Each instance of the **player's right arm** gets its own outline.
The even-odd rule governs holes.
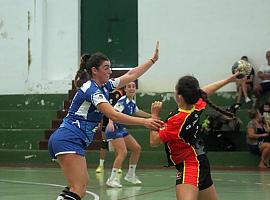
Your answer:
[[[115,122],[132,125],[141,125],[146,127],[150,129],[158,129],[163,123],[161,120],[157,119],[149,118],[147,119],[129,116],[119,112],[115,111],[115,109],[107,102],[102,102],[97,105],[98,110],[102,112],[104,114],[110,119]]]

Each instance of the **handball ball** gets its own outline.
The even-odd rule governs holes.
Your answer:
[[[232,67],[232,73],[234,74],[238,71],[241,73],[235,78],[241,79],[245,77],[245,76],[249,76],[252,70],[251,64],[248,62],[244,60],[240,60],[236,62],[235,62],[233,66]]]

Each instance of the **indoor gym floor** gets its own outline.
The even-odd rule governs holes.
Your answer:
[[[106,169],[106,172],[101,174],[95,174],[93,169],[89,169],[90,179],[87,194],[84,198],[86,200],[175,200],[175,169],[171,168],[169,169],[166,168],[162,169],[153,169],[137,170],[137,174],[144,184],[137,186],[131,185],[121,178],[123,188],[109,188],[104,184],[110,173],[110,169]],[[65,183],[61,170],[57,168],[50,168],[0,167],[0,183],[1,199],[6,200],[28,200],[32,199],[45,200],[55,200],[57,195]],[[213,178],[218,194],[220,200],[252,200],[256,199],[261,200],[270,200],[270,171],[248,170],[229,170],[212,170]]]

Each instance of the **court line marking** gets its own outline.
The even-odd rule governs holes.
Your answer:
[[[225,179],[215,179],[215,178],[212,180],[220,182],[225,182],[223,181],[228,182],[241,183],[245,184],[258,185],[265,185],[270,186],[270,184],[268,183],[257,182],[253,182],[242,180],[243,181],[239,180]]]
[[[49,186],[56,187],[60,187],[64,188],[66,186],[55,184],[46,183],[32,182],[22,181],[14,180],[10,180],[0,179],[0,182],[13,183],[23,184],[36,185]],[[86,193],[93,196],[94,198],[94,200],[99,200],[99,196],[96,194],[92,192],[88,191],[86,191]]]
[[[154,190],[142,193],[136,194],[131,196],[120,198],[117,199],[119,200],[123,200],[128,199],[134,197],[140,196],[144,196],[150,194],[161,192],[173,189],[174,188],[176,187],[174,186],[171,186],[161,189]]]

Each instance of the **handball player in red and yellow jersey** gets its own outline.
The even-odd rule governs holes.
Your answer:
[[[217,195],[211,176],[209,162],[205,153],[203,142],[200,137],[200,124],[199,126],[200,117],[207,104],[228,117],[234,117],[233,114],[218,107],[211,102],[207,97],[218,89],[231,82],[235,82],[237,74],[234,74],[226,79],[215,82],[204,87],[200,88],[198,80],[192,76],[185,76],[179,79],[175,88],[175,93],[178,109],[171,113],[170,114],[165,122],[164,126],[158,130],[150,130],[150,146],[157,146],[162,143],[165,143],[172,162],[175,166],[177,170],[176,181],[176,194],[177,200],[217,200]],[[152,104],[151,111],[153,118],[158,118],[162,107],[162,102],[157,101]]]

